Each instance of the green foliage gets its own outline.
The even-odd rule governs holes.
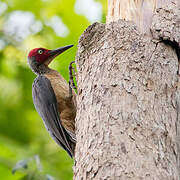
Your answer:
[[[108,7],[108,0],[96,0],[97,2],[101,2],[103,9],[103,13],[102,22],[105,23],[106,21],[106,15]]]
[[[27,54],[30,49],[37,47],[44,47],[52,49],[66,45],[74,44],[75,46],[56,59],[51,66],[56,69],[68,80],[68,66],[70,61],[74,60],[77,48],[78,40],[80,36],[90,23],[83,15],[76,14],[74,8],[75,0],[4,0],[0,0],[0,83],[0,166],[0,179],[6,180],[49,179],[55,179],[68,180],[72,179],[72,169],[73,161],[69,157],[51,138],[45,128],[41,119],[35,110],[32,102],[31,89],[32,83],[35,76],[28,67],[27,62]],[[27,30],[30,32],[26,36],[18,38],[18,34],[17,34],[19,27],[15,27],[14,31],[10,33],[6,31],[10,31],[13,24],[12,21],[9,27],[7,25],[8,20],[14,12],[29,13],[34,18],[34,22],[39,23],[39,31],[33,24],[29,29],[22,31],[20,35],[25,35]],[[69,35],[62,37],[58,36],[51,26],[49,25],[53,17],[59,17],[69,30]],[[43,170],[39,171],[35,162],[35,159],[31,160],[37,153],[40,157]],[[99,0],[103,5],[103,22],[105,22],[106,0]],[[22,24],[26,23],[27,19],[23,19]],[[13,167],[16,172],[12,174]],[[4,12],[1,11],[4,6]],[[14,18],[14,20],[18,20],[18,18]],[[31,27],[35,27],[34,31]],[[18,162],[21,164],[16,164]]]

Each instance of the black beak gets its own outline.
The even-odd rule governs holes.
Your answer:
[[[62,53],[68,49],[72,47],[73,47],[73,45],[69,45],[67,46],[61,47],[57,49],[53,50],[50,50],[49,52],[50,56],[49,57],[45,62],[44,64],[46,64],[48,66],[54,58]]]
[[[61,47],[57,49],[49,51],[49,52],[52,58],[53,56],[53,58],[59,55],[68,49],[72,47],[73,47],[73,45],[69,45],[67,46]]]

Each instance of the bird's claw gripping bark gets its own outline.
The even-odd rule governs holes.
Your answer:
[[[72,89],[78,90],[77,89],[74,81],[75,71],[74,67],[72,67],[72,64],[76,63],[74,62],[76,61],[72,61],[69,65],[69,97],[72,97]]]

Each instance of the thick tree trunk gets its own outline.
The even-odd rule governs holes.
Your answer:
[[[180,148],[179,144],[180,140],[180,103],[179,68],[178,63],[180,39],[180,9],[176,3],[172,3],[164,8],[158,9],[152,21],[152,28],[151,26],[152,37],[144,36],[133,23],[122,20],[105,25],[97,23],[90,26],[80,38],[76,62],[78,73],[78,87],[76,129],[77,143],[75,156],[74,179],[77,180],[102,179],[119,180],[137,180],[141,179],[146,180],[179,180],[180,158]]]

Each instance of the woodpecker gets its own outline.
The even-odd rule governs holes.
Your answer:
[[[32,92],[33,102],[36,110],[39,114],[43,121],[49,133],[58,145],[60,145],[72,158],[74,155],[74,151],[76,142],[75,133],[75,128],[76,106],[76,93],[71,87],[65,80],[58,72],[48,67],[48,66],[54,58],[73,46],[72,44],[68,46],[64,46],[54,50],[50,50],[43,48],[36,48],[30,51],[28,55],[28,62],[31,69],[37,76],[34,81],[32,87]]]

